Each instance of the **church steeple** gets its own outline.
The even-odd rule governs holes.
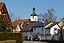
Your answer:
[[[35,12],[35,8],[33,6],[33,11],[31,15],[32,16],[37,16],[37,14]]]
[[[33,21],[38,21],[38,16],[35,12],[35,8],[33,6],[33,11],[31,15],[30,16],[30,20]]]
[[[33,8],[33,13],[35,13],[35,8]]]

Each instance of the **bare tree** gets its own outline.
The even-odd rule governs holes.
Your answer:
[[[48,12],[49,18],[47,19],[52,20],[53,20],[53,15],[54,17],[53,13],[53,9],[48,9]]]
[[[43,13],[43,16],[44,20],[48,20],[48,14],[47,13]]]
[[[55,10],[51,8],[49,9],[48,9],[47,13],[43,13],[43,16],[44,20],[55,21],[56,21],[57,18],[58,17],[54,15],[55,11]]]
[[[43,19],[43,15],[40,13],[38,16],[40,23]]]

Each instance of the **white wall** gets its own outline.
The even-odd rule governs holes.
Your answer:
[[[58,25],[57,24],[55,25],[52,27],[51,26],[50,33],[51,35],[55,35],[53,34],[57,33],[58,29],[60,29]],[[57,30],[56,31],[53,29],[57,28]]]
[[[38,33],[40,34],[44,34],[44,33],[45,32],[45,34],[48,34],[49,34],[49,29],[45,29],[45,31],[44,31],[44,28],[43,29],[41,28],[33,28],[33,32],[34,34],[38,34]],[[36,30],[35,31],[35,29],[36,29]]]
[[[63,26],[64,24],[62,20],[58,25],[61,26]]]
[[[44,27],[46,28],[52,25],[54,23],[52,22],[47,25]]]
[[[30,32],[24,32],[24,36],[30,36]]]
[[[20,32],[21,30],[19,26],[19,23],[15,29],[13,29],[13,33]]]
[[[30,19],[32,21],[38,21],[38,16],[31,16]]]
[[[21,30],[19,26],[19,23],[16,28],[16,31],[18,32],[22,31]]]
[[[33,28],[33,33],[35,34],[39,33],[39,34],[43,33],[42,29],[40,28]]]

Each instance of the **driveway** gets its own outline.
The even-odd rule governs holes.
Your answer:
[[[46,43],[48,42],[44,42],[36,41],[24,41],[24,43]]]

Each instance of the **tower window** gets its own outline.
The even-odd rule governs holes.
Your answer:
[[[33,16],[32,16],[33,18],[35,17]]]

